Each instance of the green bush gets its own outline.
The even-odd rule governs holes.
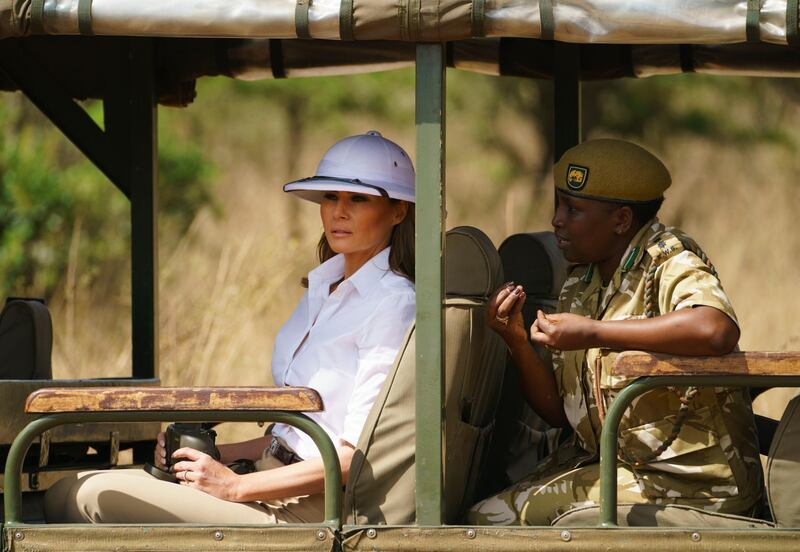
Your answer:
[[[72,250],[73,262],[80,262],[80,274],[91,281],[102,272],[121,276],[129,267],[130,237],[129,204],[127,199],[40,114],[20,96],[5,95],[0,106],[0,269],[0,296],[25,294],[49,297],[67,271]],[[162,129],[159,157],[159,217],[163,226],[161,236],[166,238],[183,232],[201,207],[212,203],[211,180],[212,167],[197,146],[172,135],[169,129]],[[100,103],[95,103],[87,110],[97,119]]]

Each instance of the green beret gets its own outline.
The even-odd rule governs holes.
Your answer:
[[[555,187],[571,195],[592,199],[633,203],[645,203],[663,198],[663,193],[671,185],[671,178],[667,169],[661,161],[651,153],[639,146],[629,142],[613,139],[598,139],[584,142],[566,151],[554,167]]]

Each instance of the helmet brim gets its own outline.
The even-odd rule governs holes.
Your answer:
[[[410,202],[414,203],[415,197],[385,191],[382,186],[353,182],[344,182],[341,180],[326,179],[324,176],[319,178],[312,178],[291,182],[283,186],[284,192],[291,193],[303,199],[316,203],[321,203],[326,192],[334,191],[343,192],[359,193],[381,197],[385,195],[391,198]]]

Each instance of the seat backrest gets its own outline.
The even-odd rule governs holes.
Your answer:
[[[559,294],[567,275],[568,264],[559,249],[552,231],[515,234],[509,237],[501,244],[499,251],[505,276],[509,280],[523,286],[526,292],[527,300],[523,310],[526,326],[530,327],[536,316],[537,308],[552,313],[556,307]]]
[[[498,253],[487,236],[475,228],[459,227],[448,232],[446,237],[445,280],[446,299],[445,306],[445,518],[448,523],[459,521],[465,508],[473,504],[475,484],[489,441],[501,386],[506,351],[502,341],[485,323],[485,306],[488,295],[502,283],[503,276]],[[350,470],[345,496],[345,519],[352,524],[409,524],[415,522],[415,341],[412,327],[372,409],[362,432]]]
[[[0,314],[0,380],[52,379],[51,357],[52,347],[52,323],[49,311],[41,300],[9,298]]]
[[[501,398],[496,420],[497,429],[494,434],[486,471],[483,475],[478,494],[479,498],[492,495],[528,474],[536,463],[553,449],[561,433],[549,427],[528,405],[521,392],[516,369],[510,359],[506,366]],[[499,251],[506,279],[524,287],[527,298],[522,312],[526,328],[531,326],[539,309],[549,313],[555,311],[560,290],[566,278],[568,265],[557,246],[553,232],[536,232],[511,235],[501,244]],[[537,352],[545,359],[549,356],[548,351],[537,348]]]
[[[800,469],[800,396],[796,396],[789,403],[786,408],[776,431],[770,447],[766,477],[767,493],[773,518],[778,527],[800,527],[800,501],[797,497],[800,493],[800,480],[798,476]]]

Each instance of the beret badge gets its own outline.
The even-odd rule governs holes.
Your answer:
[[[566,182],[569,189],[576,191],[578,191],[584,188],[588,179],[589,168],[573,164],[568,165],[566,177]]]

